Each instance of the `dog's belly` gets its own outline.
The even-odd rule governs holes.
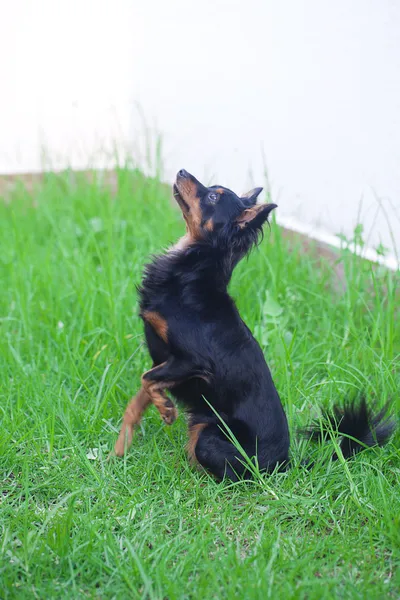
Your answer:
[[[210,411],[210,410],[204,398],[208,396],[207,389],[208,391],[208,385],[204,380],[197,378],[193,378],[171,388],[171,394],[175,397],[178,402],[187,408],[196,411]]]

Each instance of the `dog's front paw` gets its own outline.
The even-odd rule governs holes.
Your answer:
[[[119,458],[124,456],[125,452],[125,447],[124,440],[118,440],[116,444],[115,445],[114,450],[109,453],[108,460],[109,460],[114,457],[118,457]]]
[[[178,416],[178,412],[176,406],[171,406],[173,407],[165,407],[165,408],[162,415],[163,420],[167,425],[171,425],[176,420]]]

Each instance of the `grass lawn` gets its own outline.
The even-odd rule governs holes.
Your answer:
[[[150,367],[137,310],[135,288],[148,255],[178,238],[184,226],[164,186],[124,168],[118,171],[118,192],[114,195],[101,182],[50,174],[33,195],[20,188],[9,203],[0,202],[0,483],[0,598],[38,598],[249,599],[400,598],[400,467],[399,434],[385,448],[366,451],[348,463],[328,461],[333,444],[315,448],[298,439],[295,429],[308,423],[322,407],[362,391],[381,405],[390,398],[397,416],[400,406],[400,348],[399,277],[364,263],[345,250],[337,256],[344,270],[344,286],[338,283],[333,267],[287,241],[274,223],[260,247],[236,269],[230,289],[244,318],[262,345],[287,412],[292,432],[293,469],[253,483],[217,484],[211,478],[190,468],[185,457],[186,428],[183,413],[172,427],[164,426],[154,408],[148,411],[125,460],[105,461],[116,439],[125,404],[138,387],[142,371]],[[312,455],[317,463],[310,473],[299,465],[303,457]]]

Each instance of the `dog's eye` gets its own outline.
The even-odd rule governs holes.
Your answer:
[[[210,203],[215,203],[217,200],[217,194],[213,193],[209,193],[208,195],[208,199]]]

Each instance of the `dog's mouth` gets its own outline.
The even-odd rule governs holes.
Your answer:
[[[188,213],[190,209],[188,205],[183,198],[178,189],[177,184],[173,184],[173,194],[175,199],[181,208],[182,211],[186,214]]]

